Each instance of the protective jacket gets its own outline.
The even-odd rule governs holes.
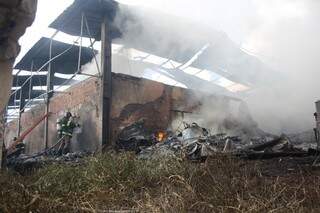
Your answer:
[[[66,135],[70,136],[71,138],[74,129],[77,125],[75,123],[72,118],[73,117],[67,118],[69,117],[64,117],[58,121],[58,123],[59,127],[60,127],[58,131],[59,131],[59,134],[63,136]]]

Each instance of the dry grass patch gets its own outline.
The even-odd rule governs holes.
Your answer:
[[[272,161],[261,162],[257,161],[244,161],[228,156],[218,155],[201,164],[189,162],[178,158],[162,159],[146,161],[137,159],[134,154],[127,153],[118,155],[110,154],[87,158],[82,166],[55,164],[39,170],[30,175],[24,177],[14,174],[2,173],[0,181],[0,212],[106,212],[110,210],[124,210],[150,212],[318,212],[320,208],[319,202],[320,198],[320,179],[316,170],[307,172],[300,170],[280,176],[264,176],[263,171],[265,164],[276,163]]]

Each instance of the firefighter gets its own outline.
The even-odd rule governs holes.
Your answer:
[[[76,128],[78,125],[74,121],[72,114],[69,112],[67,112],[64,117],[57,121],[59,122],[57,123],[59,127],[58,129],[58,133],[61,141],[61,143],[58,150],[58,155],[69,153],[70,151],[71,140],[74,128]]]

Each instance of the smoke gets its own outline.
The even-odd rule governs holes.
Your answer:
[[[257,4],[259,15],[260,24],[252,30],[247,39],[246,46],[256,52],[261,53],[263,59],[277,71],[273,84],[253,91],[246,99],[255,118],[259,123],[261,127],[274,133],[285,132],[294,132],[312,129],[313,123],[314,102],[319,98],[318,92],[320,88],[318,81],[320,74],[319,70],[320,64],[318,57],[320,49],[320,30],[318,23],[320,19],[320,2],[315,0],[298,0],[277,1],[273,0],[271,1],[260,1]]]
[[[152,7],[174,16],[170,16],[171,19],[175,16],[191,22],[195,24],[185,26],[178,18],[173,20],[158,14],[150,15],[147,10],[138,10],[130,11],[138,21],[133,20],[125,25],[120,21],[128,12],[127,8],[121,8],[120,12],[115,21],[117,25],[122,27],[124,43],[132,47],[143,44],[146,48],[158,50],[169,58],[177,52],[181,53],[181,61],[192,57],[191,49],[204,46],[209,41],[211,45],[219,44],[226,35],[239,47],[247,50],[268,65],[273,68],[274,72],[270,72],[268,78],[274,80],[270,83],[255,85],[249,93],[241,96],[248,104],[254,118],[262,129],[273,133],[305,131],[313,127],[314,102],[319,98],[317,92],[320,88],[318,81],[320,74],[318,70],[320,66],[319,54],[320,46],[320,28],[318,22],[320,18],[320,2],[316,0],[227,0],[223,1],[215,0],[204,0],[200,1],[188,0],[152,0],[144,1],[140,0],[147,6]],[[245,71],[246,67],[240,67],[239,72]],[[177,37],[179,38],[179,43],[173,42]],[[223,56],[228,59],[228,54]]]
[[[192,96],[188,97],[186,106],[198,106],[193,108],[192,113],[189,112],[182,107],[180,112],[175,115],[175,120],[172,122],[171,127],[173,131],[180,131],[184,129],[183,121],[189,124],[196,122],[199,126],[204,127],[212,134],[218,134],[223,133],[232,136],[240,136],[243,141],[249,142],[251,138],[262,136],[266,136],[264,132],[259,129],[256,123],[251,116],[246,103],[236,98],[232,99],[229,97],[218,95],[212,95],[207,93],[193,92]]]

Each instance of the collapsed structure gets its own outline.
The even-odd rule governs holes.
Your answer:
[[[73,151],[98,151],[105,147],[114,146],[123,130],[143,119],[145,129],[150,135],[162,131],[174,131],[185,120],[205,120],[216,133],[226,132],[251,137],[263,134],[251,117],[243,101],[237,97],[262,81],[256,76],[266,76],[268,69],[257,59],[240,50],[223,34],[197,25],[198,36],[188,36],[184,33],[193,23],[176,21],[177,28],[171,28],[166,21],[159,23],[155,17],[162,17],[166,20],[174,20],[167,15],[126,6],[110,0],[98,1],[77,0],[49,26],[60,31],[79,37],[77,43],[81,45],[61,43],[52,39],[42,38],[15,67],[18,71],[15,76],[14,85],[8,109],[18,108],[18,117],[9,114],[5,137],[6,145],[10,146],[13,137],[19,136],[45,114],[45,120],[35,127],[24,139],[27,153],[35,153],[50,147],[57,141],[56,121],[65,111],[70,111],[79,118],[83,130],[73,137],[72,147]],[[101,63],[96,57],[98,52],[93,49],[94,41],[101,41]],[[90,38],[89,48],[82,46],[82,37]],[[86,69],[84,65],[91,61],[98,67]],[[75,76],[83,75],[88,78],[78,83]],[[113,51],[111,43],[121,45],[117,51]],[[28,71],[26,77],[18,74],[23,71]],[[203,112],[204,107],[210,115],[209,119]],[[64,86],[68,86],[68,89],[60,90]],[[163,83],[153,81],[162,79]],[[41,89],[34,90],[37,85]],[[262,80],[267,83],[267,77]]]

